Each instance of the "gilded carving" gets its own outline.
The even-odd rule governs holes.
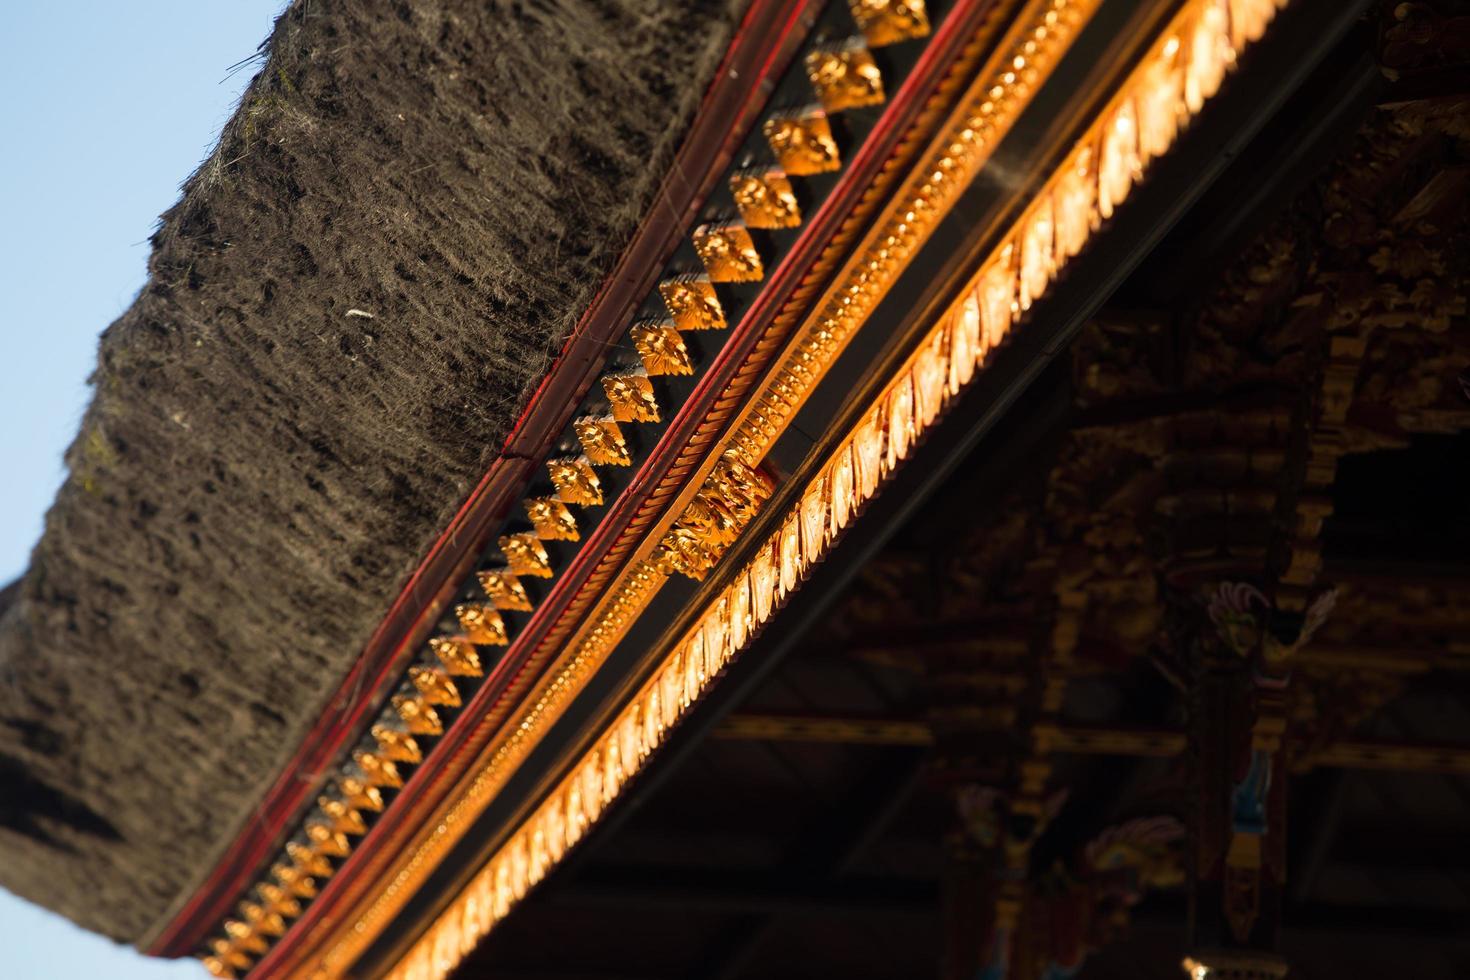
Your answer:
[[[284,848],[300,881],[303,875],[318,879],[330,877],[333,872],[331,864],[305,844],[297,841],[289,841]]]
[[[299,916],[301,912],[301,904],[298,896],[279,885],[267,882],[263,882],[256,887],[256,891],[267,908],[287,918],[294,918]]]
[[[529,612],[533,608],[524,587],[517,576],[508,568],[485,570],[478,573],[479,582],[495,609],[505,611],[522,611]]]
[[[630,336],[640,356],[645,371],[649,376],[688,375],[693,373],[693,366],[689,351],[677,329],[669,323],[639,323],[630,328]],[[599,461],[593,456],[593,462]]]
[[[353,755],[353,761],[365,781],[371,785],[379,787],[397,788],[402,786],[402,778],[394,761],[384,759],[377,754],[358,749]]]
[[[540,539],[533,532],[521,532],[502,536],[498,540],[498,544],[512,573],[518,576],[549,578],[553,575],[548,554]]]
[[[480,645],[505,645],[509,642],[504,620],[496,609],[480,604],[462,604],[455,607],[456,618],[467,639],[472,643]]]
[[[638,371],[605,376],[600,380],[611,407],[611,413],[615,421],[622,423],[633,422],[644,422],[655,423],[661,420],[651,381],[645,368]],[[575,524],[573,522],[570,540],[576,540]]]
[[[778,163],[785,173],[796,176],[807,176],[835,171],[841,167],[840,154],[824,109],[814,108],[795,114],[785,114],[772,117],[764,123],[763,130]]]
[[[931,30],[924,0],[849,0],[849,7],[855,21],[871,47],[881,47],[927,36]]]
[[[227,920],[224,924],[224,928],[227,935],[240,950],[249,953],[260,954],[265,952],[267,948],[264,938],[247,923],[237,920]]]
[[[308,822],[305,826],[305,834],[315,852],[326,857],[346,857],[350,850],[350,845],[345,834],[333,828],[328,822]]]
[[[666,572],[676,572],[701,580],[739,535],[769,496],[772,488],[769,480],[759,471],[748,466],[731,452],[721,458],[689,506],[665,536],[655,555],[655,562]]]
[[[366,823],[360,813],[341,800],[324,796],[319,798],[318,805],[333,831],[346,834],[361,835],[366,832]]]
[[[271,870],[271,876],[285,889],[297,897],[309,899],[315,897],[317,891],[314,879],[309,875],[296,866],[285,864],[275,864]]]
[[[525,511],[535,530],[536,536],[543,540],[557,540],[578,541],[579,534],[575,518],[565,503],[557,497],[528,497],[524,502]]]
[[[734,222],[700,226],[693,234],[693,245],[711,280],[716,283],[757,282],[764,277],[763,265],[749,232],[743,224]]]
[[[825,110],[829,113],[881,104],[885,98],[881,74],[869,50],[862,45],[852,45],[837,49],[818,50],[807,55],[806,64],[808,76]]]
[[[476,677],[481,675],[483,671],[475,645],[466,637],[432,637],[429,642],[430,648],[446,672],[452,676],[465,676]]]
[[[380,723],[373,725],[369,732],[378,746],[376,754],[383,759],[410,764],[417,764],[422,761],[422,751],[414,737],[405,730],[399,730]]]
[[[443,733],[443,724],[435,708],[420,695],[416,693],[412,695],[401,694],[394,696],[391,704],[410,732],[421,735],[437,736]]]
[[[258,903],[247,901],[240,904],[239,908],[246,921],[259,933],[270,936],[278,936],[284,933],[286,925],[283,916],[277,911],[269,909]]]
[[[696,330],[723,329],[726,325],[724,314],[713,284],[707,276],[681,276],[663,281],[659,285],[659,292],[677,328],[682,331]]]
[[[460,707],[461,699],[457,688],[453,681],[445,671],[439,668],[423,666],[414,666],[409,669],[410,680],[428,704],[447,707]]]
[[[603,416],[585,416],[574,421],[574,428],[586,456],[595,465],[631,466],[631,456],[625,439],[617,423],[611,415]]]
[[[548,460],[548,468],[551,481],[556,488],[559,499],[565,503],[583,506],[598,506],[603,500],[600,482],[588,458],[584,456]]]
[[[792,185],[784,173],[778,170],[740,172],[730,177],[730,189],[742,219],[748,228],[777,229],[799,227],[802,218]]]
[[[361,780],[345,776],[338,779],[337,787],[343,802],[354,809],[378,812],[383,809],[384,802],[380,790],[376,787],[367,784]],[[415,730],[410,726],[409,731]]]

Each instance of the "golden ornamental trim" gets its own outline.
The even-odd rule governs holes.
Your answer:
[[[866,45],[856,40],[839,47],[819,49],[810,53],[806,59],[806,71],[824,109],[830,113],[883,104],[886,98],[880,71]]]
[[[881,47],[927,36],[931,30],[924,0],[849,0],[849,8],[855,22],[871,47]]]
[[[769,498],[774,488],[772,481],[758,469],[748,466],[733,453],[727,453],[718,462],[687,508],[662,539],[651,560],[660,571],[666,574],[679,573],[696,580],[702,580],[739,536]]]
[[[820,107],[811,107],[804,110],[776,115],[763,123],[763,132],[779,165],[785,173],[797,176],[809,176],[835,171],[841,168],[840,154],[825,110]]]
[[[764,268],[760,255],[746,226],[739,222],[726,222],[721,224],[704,225],[695,230],[692,237],[694,248],[712,282],[719,283],[757,282],[764,278]]]
[[[732,176],[729,182],[731,193],[743,221],[748,227],[762,229],[778,229],[798,227],[802,219],[799,205],[792,184],[784,172],[778,169],[764,169],[738,172]]]
[[[654,561],[634,560],[555,664],[527,695],[524,704],[474,766],[472,779],[408,849],[406,857],[395,863],[386,882],[362,912],[335,931],[320,962],[320,976],[334,976],[360,954],[364,942],[377,932],[463,831],[463,827],[478,814],[584,683],[668,576]],[[788,175],[822,172],[841,166],[823,109],[815,107],[769,118],[764,129],[781,166]],[[1034,30],[1046,34],[1048,43],[1038,46],[1033,65],[1037,71],[1049,70],[1090,14],[1097,0],[1032,1],[1015,30]],[[681,302],[704,289],[708,277],[679,276],[659,286],[677,326],[689,307]],[[805,170],[800,156],[821,143],[823,135],[831,153],[821,148],[822,166]],[[566,460],[558,460],[553,478],[564,501]],[[1027,98],[1007,101],[1002,113],[1018,114]],[[793,123],[799,132],[794,141],[781,134]],[[1052,5],[1079,8],[1061,18]],[[669,283],[696,284],[691,290],[665,288]],[[810,370],[825,370],[825,363],[809,359]],[[902,197],[889,206],[889,210],[905,208]]]
[[[1078,159],[1134,123],[1140,99],[1177,100],[1177,114],[1168,139],[1125,138],[1121,150],[1090,171],[1085,220],[1089,238],[1102,223],[1101,208],[1121,205],[1150,161],[1170,149],[1179,130],[1217,90],[1239,52],[1232,38],[1258,39],[1277,10],[1254,0],[1192,0],[1178,12],[1028,208],[1003,237],[969,283],[789,507],[785,517],[723,590],[705,604],[696,622],[562,780],[388,973],[391,980],[441,980],[585,834],[729,661],[774,614],[913,448],[1023,315],[1022,290],[1034,301],[1081,243],[1057,239],[1053,223],[1047,247],[1034,246],[1030,266],[1024,258],[1026,238],[1041,240],[1071,191]],[[1182,69],[1159,71],[1160,64]]]
[[[660,295],[676,326],[680,331],[695,330],[713,330],[724,329],[727,325],[723,309],[710,279],[706,276],[685,275],[665,280],[658,285]]]

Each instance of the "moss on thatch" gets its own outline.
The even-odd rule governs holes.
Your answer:
[[[149,281],[131,308],[102,335],[93,402],[67,458],[70,469],[25,578],[0,598],[0,884],[107,935],[135,941],[205,875],[290,755],[417,561],[486,467],[527,395],[635,227],[728,41],[738,0],[668,3],[663,0],[297,0],[278,21],[257,76],[217,146],[154,235]]]

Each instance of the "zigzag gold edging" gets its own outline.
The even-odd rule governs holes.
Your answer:
[[[731,436],[730,447],[752,466],[764,457],[833,360],[887,292],[984,165],[993,150],[1097,8],[1101,0],[1045,0],[1031,5],[1007,35],[1006,45],[988,65],[987,72],[975,83],[947,130],[941,131],[894,198],[898,206],[888,209],[822,297],[790,352],[762,385]]]
[[[369,829],[362,811],[382,812],[382,791],[399,788],[426,756],[415,735],[437,737],[445,730],[436,708],[458,709],[464,701],[455,677],[480,677],[484,672],[476,646],[508,647],[512,638],[502,611],[532,612],[535,604],[522,579],[556,577],[545,541],[580,541],[581,533],[573,507],[599,506],[604,499],[596,466],[633,466],[634,460],[625,425],[658,422],[662,414],[651,377],[693,374],[697,366],[681,331],[722,329],[727,325],[714,284],[762,281],[766,272],[749,228],[797,228],[802,219],[790,176],[839,170],[843,162],[830,128],[829,114],[882,103],[886,97],[881,73],[869,48],[927,36],[929,29],[925,0],[849,0],[849,9],[863,37],[810,51],[804,62],[812,90],[824,106],[768,117],[763,128],[778,166],[731,176],[728,186],[742,220],[707,223],[692,232],[691,243],[706,271],[664,278],[657,288],[670,316],[632,323],[628,334],[641,362],[639,367],[617,366],[600,378],[608,409],[575,418],[572,425],[583,454],[546,461],[554,493],[522,500],[532,531],[503,534],[498,541],[505,565],[479,570],[477,577],[489,605],[470,603],[455,608],[460,627],[429,640],[434,656],[423,655],[410,672],[413,689],[401,691],[370,728],[379,748],[357,751],[337,774],[337,787],[319,800],[319,808],[300,829],[294,853],[288,846],[268,878],[255,882],[256,901],[247,898],[206,945],[201,962],[214,977],[230,980],[251,969],[316,895],[317,879],[330,877]],[[656,567],[700,576],[738,535],[770,490],[761,477],[732,457],[724,462],[726,479],[704,489]],[[625,587],[650,575],[645,567],[624,578]],[[377,796],[371,800],[353,788],[367,782]]]
[[[392,878],[350,925],[341,927],[310,975],[314,978],[335,977],[355,959],[463,831],[458,829],[481,812],[543,732],[601,662],[668,577],[669,563],[643,559],[635,562],[594,612],[591,622],[530,698],[531,706],[509,724],[504,742],[496,747],[426,837],[416,842],[409,857],[392,872]],[[1064,53],[1101,0],[1032,0],[1016,23],[1025,27],[1015,51],[1003,50],[990,57],[991,68],[968,98],[968,108],[978,113],[986,103],[997,133],[1003,133],[1028,102],[1031,94]],[[974,176],[986,160],[995,141],[974,140],[950,144],[943,167],[959,184]],[[902,215],[916,206],[921,213],[907,214],[912,229],[926,231],[942,216],[931,208],[918,207],[901,194],[889,209]],[[788,174],[800,173],[785,156],[795,149],[776,138],[791,121],[773,117],[766,127],[774,151]],[[663,296],[677,325],[696,306],[688,296]],[[798,353],[794,358],[806,370],[821,373],[826,362],[818,364],[810,353]],[[1030,59],[1018,75],[1014,61],[1024,53]],[[994,99],[997,88],[1017,96]],[[912,12],[919,5],[906,2],[900,6]],[[828,346],[827,360],[835,356],[836,348]],[[919,238],[908,242],[916,248]]]
[[[1024,214],[997,245],[972,281],[804,490],[783,521],[723,591],[705,607],[703,615],[568,774],[389,973],[390,980],[442,980],[592,826],[716,676],[771,617],[924,434],[1054,277],[1130,192],[1148,163],[1171,148],[1180,130],[1217,91],[1240,50],[1261,36],[1283,0],[1192,0],[1178,13]]]

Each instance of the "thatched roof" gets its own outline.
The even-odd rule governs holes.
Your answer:
[[[527,395],[635,227],[728,41],[739,0],[536,0],[489,3],[458,0],[297,0],[275,26],[263,66],[219,143],[154,236],[149,281],[131,308],[102,335],[93,402],[67,458],[70,470],[24,580],[0,595],[0,884],[104,934],[136,941],[200,880],[289,757],[418,560],[490,462]]]

